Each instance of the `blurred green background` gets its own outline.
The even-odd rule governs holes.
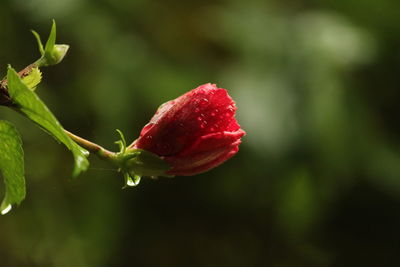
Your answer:
[[[400,44],[400,1],[390,0],[328,0],[260,1],[219,0],[215,1],[141,0],[2,0],[0,11],[0,73],[4,76],[8,62],[19,70],[39,57],[35,41],[29,30],[33,28],[46,37],[54,17],[58,26],[58,42],[72,45],[68,54],[60,65],[44,69],[44,81],[37,92],[67,129],[117,151],[115,129],[121,129],[129,141],[133,141],[159,105],[201,84],[212,82],[228,90],[238,104],[237,118],[247,133],[237,155],[219,168],[197,176],[142,181],[139,187],[122,190],[123,177],[105,163],[92,157],[90,169],[76,180],[69,179],[72,171],[72,157],[68,151],[26,119],[4,108],[0,108],[0,117],[16,124],[23,136],[26,163],[27,197],[22,205],[0,219],[0,266],[53,266],[57,267],[144,266],[400,266],[400,128],[399,124]]]

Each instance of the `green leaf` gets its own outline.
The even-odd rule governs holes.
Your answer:
[[[22,142],[19,134],[15,127],[10,123],[6,121],[0,121],[0,168],[5,184],[5,195],[0,207],[1,214],[5,214],[10,210],[12,205],[21,203],[20,202],[24,199],[26,194],[24,174],[24,160],[23,155]]]
[[[86,157],[89,153],[84,149],[82,148],[69,138],[69,136],[65,133],[63,128],[55,117],[37,95],[26,86],[20,78],[14,69],[9,66],[7,74],[8,84],[8,90],[13,102],[17,105],[16,109],[30,119],[36,123],[53,136],[57,140],[62,143],[73,153],[75,164],[73,175],[75,177],[88,168],[89,163]]]
[[[33,68],[29,74],[22,79],[23,83],[30,89],[34,91],[35,90],[37,85],[41,82],[42,76],[42,74],[39,68]]]

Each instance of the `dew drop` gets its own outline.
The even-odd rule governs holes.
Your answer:
[[[219,113],[219,109],[215,109],[215,111],[214,109],[215,113]]]
[[[223,137],[222,133],[221,133],[217,135],[213,138],[220,139]]]
[[[144,126],[143,131],[146,131],[150,129],[154,124],[155,123],[148,123],[148,124]]]
[[[214,117],[216,114],[215,112],[211,112],[210,115]]]
[[[201,124],[200,127],[202,129],[204,129],[206,126],[203,124]]]
[[[137,186],[140,182],[141,178],[142,177],[138,175],[134,175],[133,178],[129,175],[126,178],[126,185],[130,187],[132,187]]]
[[[205,106],[203,105],[205,105],[209,102],[208,99],[204,98],[201,100],[200,101],[199,105]]]
[[[145,136],[147,137],[145,138],[150,140],[154,137],[152,135],[148,135],[149,136]]]
[[[1,213],[1,215],[4,215],[8,213],[12,208],[11,204],[8,204],[6,207],[2,208]]]
[[[198,117],[197,118],[198,121],[202,121],[204,119],[200,116]]]
[[[215,129],[216,128],[212,127],[210,129],[211,132],[215,131]]]
[[[197,113],[201,111],[200,110],[199,108],[195,108],[195,112]]]
[[[134,182],[134,186],[137,186],[140,182],[141,178],[142,177],[138,175],[134,175],[133,182]]]

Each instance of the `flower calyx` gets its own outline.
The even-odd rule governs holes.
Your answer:
[[[117,130],[120,136],[120,140],[114,142],[119,145],[120,151],[116,153],[113,158],[113,162],[118,166],[120,172],[122,172],[124,176],[125,182],[124,188],[128,187],[137,186],[143,176],[147,176],[151,178],[156,178],[159,176],[171,176],[165,173],[172,167],[161,158],[155,154],[142,149],[138,149],[132,148],[127,147],[126,141],[123,134],[120,130]]]

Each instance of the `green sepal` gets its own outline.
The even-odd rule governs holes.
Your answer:
[[[39,53],[40,51],[41,56],[43,56],[45,51],[42,43],[40,35],[36,32],[37,31],[32,30],[31,31],[35,38],[37,42],[39,49]]]
[[[143,176],[157,177],[158,176],[166,176],[166,172],[172,167],[161,158],[155,154],[145,150],[139,149],[134,149],[130,150],[127,150],[127,152],[132,153],[136,153],[138,155],[126,161],[126,167],[129,172],[136,175]]]
[[[123,174],[125,182],[123,188],[136,186],[140,183],[141,177],[146,176],[151,178],[155,178],[159,176],[171,177],[172,176],[167,174],[167,171],[171,169],[171,166],[159,156],[146,150],[133,148],[131,146],[127,147],[127,144],[124,136],[122,132],[116,129],[121,139],[114,143],[119,145],[120,151],[108,159],[117,166],[119,171]]]
[[[118,152],[123,153],[126,151],[127,145],[124,135],[119,129],[116,129],[116,130],[120,137],[120,140],[116,141],[115,144],[117,144],[119,147],[120,151]]]
[[[3,177],[5,186],[5,195],[0,206],[0,213],[3,215],[10,211],[12,205],[21,203],[20,202],[24,199],[26,194],[24,172],[24,155],[22,147],[22,142],[19,134],[16,128],[9,122],[0,120],[0,171]]]

